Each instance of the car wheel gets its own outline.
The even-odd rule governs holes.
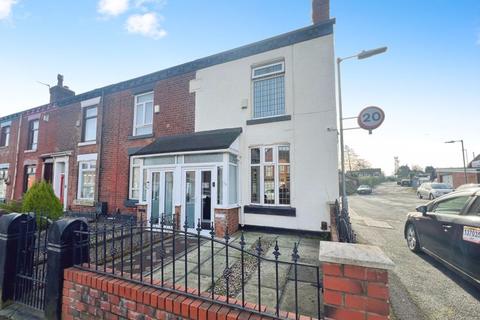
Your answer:
[[[434,197],[431,193],[429,196],[429,200],[433,200],[434,198]]]
[[[418,198],[421,199],[422,199],[422,197],[420,193],[417,193]]]
[[[411,223],[409,223],[407,227],[406,236],[407,244],[409,249],[413,252],[420,252],[420,247],[417,234],[414,225]]]

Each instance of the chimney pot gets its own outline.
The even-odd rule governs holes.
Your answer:
[[[63,75],[59,74],[57,76],[57,84],[59,87],[63,87],[63,82],[64,78]]]
[[[326,21],[330,19],[330,13],[329,15],[330,7],[330,1],[328,0],[312,0],[312,20],[313,24],[317,24]]]

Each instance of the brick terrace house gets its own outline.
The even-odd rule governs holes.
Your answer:
[[[58,84],[50,89],[50,103],[1,118],[0,161],[0,198],[8,200],[20,199],[33,182],[43,180],[50,182],[67,211],[94,211],[97,205],[107,212],[142,213],[156,224],[161,213],[187,222],[192,229],[199,220],[205,228],[214,223],[217,229],[228,227],[232,231],[242,225],[316,231],[328,231],[330,220],[329,206],[338,196],[337,155],[337,136],[326,128],[336,128],[333,30],[334,20],[329,18],[327,0],[313,0],[313,24],[301,29],[126,81],[110,85],[77,95],[63,84],[63,77],[59,75]]]

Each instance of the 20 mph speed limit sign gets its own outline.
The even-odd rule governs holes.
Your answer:
[[[383,122],[385,118],[385,114],[383,110],[381,108],[374,106],[370,106],[365,108],[360,112],[360,113],[358,117],[358,125],[362,128],[370,131],[375,129],[379,127]]]

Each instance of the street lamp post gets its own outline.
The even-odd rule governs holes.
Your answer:
[[[345,161],[344,147],[344,143],[343,112],[342,100],[341,87],[341,70],[340,65],[342,61],[353,58],[361,59],[365,59],[378,54],[384,53],[387,49],[387,47],[383,47],[375,49],[369,50],[365,50],[355,55],[350,56],[343,58],[337,58],[337,68],[338,90],[339,112],[339,131],[340,137],[341,159],[342,193],[342,208],[348,209],[348,203],[346,189]]]
[[[464,174],[465,184],[469,183],[468,182],[467,172],[466,168],[465,151],[463,139],[459,140],[455,140],[447,141],[445,143],[451,144],[454,143],[460,142],[461,144],[462,150],[463,164]]]

